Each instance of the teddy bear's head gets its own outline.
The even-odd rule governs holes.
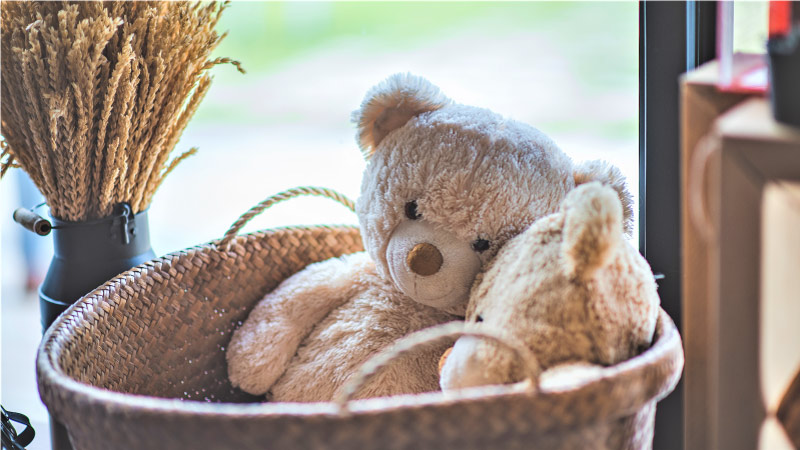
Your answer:
[[[624,238],[622,206],[617,193],[609,187],[595,182],[579,186],[568,194],[558,212],[540,219],[506,245],[476,283],[468,305],[467,322],[477,322],[510,342],[528,347],[538,361],[539,369],[546,369],[557,364],[575,361],[604,365],[614,364],[634,356],[651,343],[657,320],[659,300],[653,275],[647,262]],[[536,368],[522,368],[508,351],[491,342],[463,336],[457,341],[442,367],[441,386],[446,389],[519,381],[522,373],[536,372]]]
[[[566,194],[578,184],[598,179],[614,187],[622,201],[628,229],[632,214],[631,199],[619,170],[600,160],[576,165],[544,134],[531,126],[503,117],[488,110],[454,103],[425,79],[408,74],[396,74],[369,91],[354,118],[358,126],[358,142],[368,162],[357,207],[363,240],[381,275],[390,280],[407,296],[421,303],[460,315],[464,314],[470,288],[476,275],[506,241],[523,230],[536,219],[556,211]]]
[[[367,163],[357,208],[363,240],[381,275],[392,280],[405,295],[421,303],[460,315],[464,314],[469,291],[476,275],[506,241],[539,217],[556,211],[564,197],[575,185],[576,172],[572,162],[549,138],[535,128],[503,117],[488,110],[454,103],[425,79],[408,74],[396,74],[372,89],[354,115],[358,128],[358,139]]]

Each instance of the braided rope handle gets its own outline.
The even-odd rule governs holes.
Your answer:
[[[463,322],[455,321],[420,330],[402,338],[393,345],[374,356],[361,366],[358,372],[348,380],[334,400],[340,414],[345,415],[349,413],[347,408],[354,395],[358,392],[365,382],[393,360],[412,351],[420,346],[450,337],[468,336],[488,339],[505,347],[513,352],[516,358],[521,358],[525,372],[525,379],[534,390],[538,383],[539,363],[532,351],[525,346],[512,342],[477,325]]]
[[[352,211],[355,211],[355,207],[354,202],[342,194],[328,188],[309,186],[303,186],[286,190],[267,198],[240,216],[231,226],[217,245],[218,248],[227,248],[229,244],[242,228],[254,217],[275,204],[297,197],[306,195],[311,196],[317,196],[329,198],[340,203]]]

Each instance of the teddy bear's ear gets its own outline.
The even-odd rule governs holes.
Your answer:
[[[353,113],[353,121],[357,123],[359,144],[364,155],[368,159],[385,136],[390,132],[405,125],[411,118],[425,112],[436,110],[451,102],[442,94],[438,88],[423,78],[409,74],[395,74],[390,77],[370,90],[362,103],[361,108]]]
[[[580,163],[576,167],[574,171],[574,179],[576,186],[594,181],[600,182],[614,189],[618,196],[622,206],[624,230],[626,234],[630,236],[633,230],[633,198],[627,188],[626,180],[621,171],[615,166],[605,161],[599,160],[593,160]]]
[[[623,215],[621,203],[616,192],[611,188],[596,182],[581,185],[569,193],[562,204],[561,209],[564,215],[564,223],[562,248],[567,264],[567,273],[570,278],[586,279],[592,276],[595,271],[609,263],[622,241],[622,221]]]

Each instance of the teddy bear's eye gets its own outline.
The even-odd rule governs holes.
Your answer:
[[[476,318],[476,322],[483,322],[484,319],[483,319],[482,315],[478,315]]]
[[[416,201],[410,201],[405,204],[405,214],[408,219],[412,220],[416,220],[422,217],[417,211],[417,205]]]
[[[490,245],[489,241],[485,239],[476,239],[472,244],[472,248],[477,252],[481,252],[485,251],[489,249]]]

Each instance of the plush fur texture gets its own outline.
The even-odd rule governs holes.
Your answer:
[[[354,118],[359,127],[357,139],[368,161],[356,207],[366,253],[312,265],[284,282],[258,304],[242,327],[234,333],[227,355],[230,381],[245,391],[283,401],[329,401],[362,362],[407,333],[464,316],[473,280],[506,242],[537,219],[557,211],[568,192],[574,189],[576,180],[585,181],[592,176],[604,177],[615,171],[581,170],[549,138],[534,128],[480,108],[455,104],[425,79],[401,73],[371,89]],[[395,362],[376,376],[356,397],[424,392],[438,389],[437,359],[444,347],[436,347]],[[628,195],[622,184],[618,195]],[[419,257],[435,258],[431,261],[418,261]]]
[[[422,113],[436,110],[450,103],[449,99],[442,94],[439,89],[422,78],[407,74],[396,74],[371,89],[367,94],[360,110],[355,112],[352,120],[357,123],[359,129],[358,141],[366,159],[370,158],[374,150],[388,133],[401,127],[413,117]]]
[[[506,339],[527,346],[537,358],[540,371],[568,363],[582,362],[603,365],[613,365],[634,356],[651,344],[658,315],[659,300],[653,275],[646,261],[623,237],[623,216],[621,203],[614,190],[598,183],[590,183],[578,187],[568,195],[558,213],[542,218],[505,246],[474,288],[468,309],[467,320],[480,323]],[[523,369],[505,350],[492,343],[470,338],[460,338],[442,366],[441,386],[446,389],[519,381]],[[564,370],[586,375],[585,370]]]
[[[602,160],[594,160],[581,163],[576,168],[574,174],[575,186],[594,181],[599,181],[613,188],[620,198],[623,214],[623,222],[625,233],[630,236],[633,228],[633,198],[626,186],[626,181],[621,171],[616,167]]]

